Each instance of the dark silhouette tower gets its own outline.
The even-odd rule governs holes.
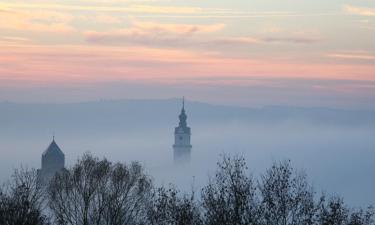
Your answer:
[[[179,126],[175,128],[174,137],[175,135],[175,141],[173,146],[174,152],[174,160],[176,163],[185,162],[189,162],[190,160],[191,151],[192,147],[191,142],[191,131],[190,127],[187,126],[187,116],[185,112],[185,102],[183,97],[182,107],[181,114],[180,112],[179,119]]]
[[[38,176],[40,181],[44,183],[48,182],[56,173],[61,171],[64,167],[65,161],[65,155],[56,143],[54,139],[54,137],[52,141],[50,144],[47,149],[43,152],[42,157],[41,164],[41,168],[38,172]]]

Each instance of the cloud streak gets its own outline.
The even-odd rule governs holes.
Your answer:
[[[152,32],[156,32],[157,34],[164,33],[173,33],[177,34],[188,35],[198,33],[209,33],[216,32],[222,30],[225,26],[226,25],[221,23],[217,24],[202,25],[186,24],[168,24],[164,23],[148,22],[136,20],[134,18],[130,20],[135,29],[143,30],[147,30]]]
[[[117,6],[110,6],[90,5],[68,4],[41,4],[33,3],[35,4],[19,3],[0,3],[0,9],[2,8],[34,10],[39,10],[43,9],[48,10],[57,10],[80,11],[110,12],[141,13],[169,14],[189,14],[209,12],[209,9],[208,11],[198,7],[184,7],[164,6],[142,5]]]
[[[0,77],[2,85],[19,85],[26,82],[36,84],[55,83],[59,84],[68,83],[77,83],[84,84],[126,80],[136,80],[143,79],[151,82],[156,80],[163,81],[184,79],[194,79],[211,76],[220,79],[220,77],[249,77],[278,78],[341,79],[364,80],[375,81],[373,74],[374,65],[328,64],[320,64],[298,63],[291,61],[283,62],[275,60],[268,60],[253,58],[234,58],[202,52],[181,50],[133,47],[126,48],[93,46],[63,46],[51,48],[40,46],[10,46],[4,47],[0,53]]]
[[[168,47],[194,49],[213,49],[220,50],[232,46],[237,46],[242,47],[255,45],[276,44],[314,44],[322,40],[315,34],[301,32],[289,34],[279,33],[264,37],[256,36],[245,36],[221,37],[226,24],[208,24],[204,25],[190,24],[185,24],[159,23],[147,21],[141,21],[131,17],[131,24],[129,28],[106,31],[89,31],[85,33],[86,41],[96,44],[121,45],[136,44],[157,47]],[[207,35],[216,32],[222,32],[217,35]]]
[[[215,24],[202,25],[196,24],[183,24],[161,23],[146,21],[140,21],[133,18],[130,19],[131,25],[129,28],[113,30],[107,32],[89,31],[85,33],[87,42],[101,44],[130,44],[134,43],[152,46],[175,46],[182,45],[186,46],[188,43],[192,44],[197,41],[193,38],[197,35],[201,35],[213,33],[223,30],[226,25],[221,23]]]
[[[120,4],[113,4],[118,2],[111,1],[109,2],[105,1],[105,5],[98,1],[86,1],[92,4],[77,4],[39,3],[0,3],[0,8],[20,9],[29,10],[50,10],[61,11],[59,10],[70,11],[101,12],[114,13],[131,13],[138,14],[137,16],[158,18],[156,17],[167,18],[219,18],[261,18],[284,17],[307,17],[330,16],[335,16],[340,15],[343,13],[335,12],[327,12],[309,13],[286,11],[258,11],[236,10],[228,8],[197,7],[181,6],[170,6],[150,4],[133,4],[139,2],[137,1],[120,1],[123,3],[129,3],[126,5]],[[161,2],[157,0],[154,1],[150,0],[151,3]]]
[[[356,52],[343,52],[339,53],[331,53],[327,55],[328,57],[340,59],[353,60],[360,60],[371,61],[375,61],[375,55],[366,53]]]
[[[351,5],[344,5],[343,9],[344,9],[345,12],[350,14],[364,16],[375,16],[375,8],[365,7],[359,7]]]
[[[315,9],[307,8],[303,1],[292,5],[275,4],[267,6],[262,0],[254,0],[254,5],[246,2],[224,0],[219,4],[212,1],[193,1],[189,2],[162,0],[71,0],[67,1],[55,0],[6,0],[0,3],[0,86],[74,85],[81,86],[108,82],[135,81],[141,80],[146,83],[161,82],[167,86],[182,85],[187,82],[208,87],[219,85],[247,86],[263,81],[251,79],[255,77],[286,79],[296,78],[336,80],[340,79],[374,81],[375,60],[373,44],[372,19],[353,16],[358,15],[369,17],[374,15],[374,9],[365,5],[358,7],[353,5],[329,4],[320,0],[322,4],[314,4]],[[349,39],[346,34],[358,34]],[[214,77],[211,80],[199,78]],[[277,89],[278,83],[271,83]],[[357,23],[365,18],[366,22]],[[364,49],[368,52],[358,51]]]
[[[0,28],[4,29],[15,30],[43,32],[61,32],[65,33],[74,31],[76,29],[69,24],[73,19],[73,16],[63,13],[51,11],[34,11],[34,12],[19,10],[4,10],[0,12]]]

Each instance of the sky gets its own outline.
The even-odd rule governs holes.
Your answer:
[[[375,109],[375,0],[369,0],[176,0],[2,0],[0,4],[0,101],[33,102],[71,102],[104,99],[141,98],[170,98],[184,95],[193,100],[200,100],[215,103],[248,106],[277,105],[321,106],[345,108]]]

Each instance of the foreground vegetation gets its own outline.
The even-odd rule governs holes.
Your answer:
[[[150,178],[145,173],[141,165],[135,162],[128,165],[119,163],[114,164],[105,159],[101,160],[86,153],[72,168],[65,170],[58,174],[46,185],[40,184],[35,170],[16,170],[10,182],[0,190],[0,225],[158,225],[374,225],[374,211],[372,207],[364,209],[352,209],[345,204],[342,198],[333,196],[317,195],[309,183],[305,174],[292,168],[291,163],[287,161],[274,163],[258,180],[248,174],[246,163],[242,157],[232,157],[224,156],[219,163],[215,176],[209,179],[208,183],[198,194],[193,191],[189,193],[182,193],[172,186],[155,188]]]

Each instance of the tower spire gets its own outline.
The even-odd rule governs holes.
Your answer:
[[[179,125],[175,129],[174,136],[175,134],[175,142],[173,146],[174,152],[174,158],[175,162],[184,161],[189,161],[190,159],[191,148],[192,148],[191,142],[190,137],[191,139],[191,131],[187,124],[187,116],[185,110],[185,98],[183,95],[182,102],[182,107],[181,112],[179,116]]]

